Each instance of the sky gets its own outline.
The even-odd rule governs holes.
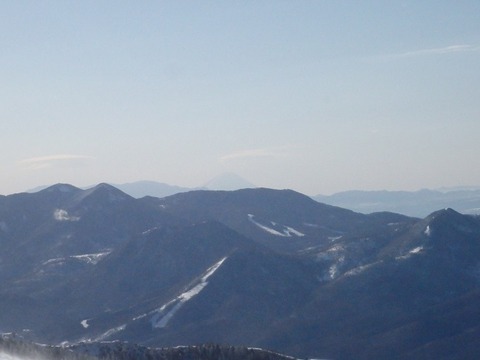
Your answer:
[[[0,194],[9,194],[59,182],[88,187],[101,182],[120,183],[149,180],[187,187],[200,186],[221,173],[234,172],[257,186],[294,189],[309,195],[326,194],[348,190],[414,190],[439,187],[480,185],[480,43],[480,0],[373,1],[283,0],[206,1],[6,0],[0,3]]]

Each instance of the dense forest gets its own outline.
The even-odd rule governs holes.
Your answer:
[[[121,342],[95,343],[81,344],[68,347],[41,345],[25,341],[20,337],[13,334],[9,334],[0,337],[0,353],[8,354],[24,360],[93,360],[97,359],[112,360],[223,360],[285,360],[293,358],[265,350],[244,347],[230,346],[223,346],[216,344],[206,344],[195,346],[185,346],[169,348],[150,348],[138,345]]]

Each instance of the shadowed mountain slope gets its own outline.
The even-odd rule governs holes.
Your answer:
[[[480,279],[480,218],[461,214],[451,209],[438,210],[422,220],[385,212],[366,215],[316,202],[306,196],[290,190],[248,189],[236,191],[194,191],[163,198],[135,199],[109,185],[101,184],[91,189],[81,190],[68,185],[57,185],[34,194],[19,194],[0,198],[0,310],[0,331],[16,331],[31,340],[52,344],[126,340],[155,347],[205,343],[216,343],[262,347],[300,357],[347,359],[370,359],[477,358]]]

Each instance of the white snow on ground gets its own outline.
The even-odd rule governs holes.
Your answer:
[[[327,261],[332,263],[328,270],[324,275],[322,281],[327,281],[332,280],[336,278],[340,275],[339,269],[345,261],[345,254],[344,256],[345,248],[341,244],[337,244],[332,246],[325,251],[320,252],[316,254],[317,261]]]
[[[107,331],[98,337],[91,341],[95,342],[102,341],[106,339],[112,335],[119,332],[124,330],[126,328],[126,324],[123,324],[123,325],[113,328]]]
[[[330,266],[328,274],[329,274],[330,279],[334,280],[337,276],[338,278],[338,270],[339,264],[343,263],[345,260],[345,256],[341,256],[336,263],[335,263],[331,266]]]
[[[252,214],[248,214],[248,217],[250,221],[261,229],[273,235],[283,237],[291,237],[294,235],[300,237],[304,236],[306,235],[297,230],[291,227],[283,225],[282,225],[278,225],[284,227],[283,228],[282,232],[279,231],[262,224],[254,220],[254,215]],[[278,224],[275,222],[271,221],[269,222],[273,225],[271,226],[277,226]]]
[[[165,327],[178,310],[189,300],[201,292],[208,284],[207,280],[210,276],[214,274],[217,269],[223,264],[227,257],[225,257],[219,261],[208,269],[207,270],[200,279],[198,283],[172,300],[165,304],[161,307],[154,311],[154,315],[150,321],[153,328],[161,328]]]
[[[269,233],[274,235],[279,236],[285,237],[286,235],[274,229],[268,227],[259,223],[254,220],[253,219],[254,215],[250,214],[248,214],[249,220],[263,230]]]
[[[147,235],[154,231],[158,229],[158,227],[154,227],[152,228],[147,230],[143,232],[142,231],[142,235]]]
[[[52,264],[59,265],[63,265],[65,262],[65,258],[52,258],[54,259],[50,259],[42,263],[43,266],[48,265],[54,265]]]
[[[291,227],[286,226],[286,230],[283,231],[289,235],[287,236],[291,236],[292,234],[296,236],[301,237],[305,236],[306,235],[302,233],[295,229]]]
[[[343,246],[341,245],[335,245],[331,247],[326,251],[328,252],[332,252],[330,253],[335,252],[343,251],[345,250]]]
[[[410,258],[413,255],[421,254],[423,252],[424,248],[423,246],[418,246],[409,251],[406,255],[398,256],[394,259],[399,260],[401,260]]]
[[[338,271],[338,267],[337,264],[333,264],[329,269],[329,277],[330,279],[334,279],[336,276]]]
[[[416,254],[422,251],[423,250],[423,246],[418,246],[420,247],[417,247],[409,251],[410,254]]]
[[[106,256],[110,254],[111,252],[112,251],[108,251],[104,252],[91,254],[87,254],[70,256],[70,258],[78,259],[79,260],[85,262],[89,264],[95,265]]]
[[[361,273],[367,269],[378,264],[382,262],[383,261],[380,261],[376,262],[359,266],[348,271],[343,275],[347,276],[353,276],[357,275]]]
[[[261,348],[252,347],[248,347],[249,350],[263,351],[261,352],[275,355],[281,355],[283,357],[294,360],[296,360],[298,359],[287,355],[286,355],[275,352]]]
[[[66,210],[60,209],[56,209],[53,214],[54,219],[58,221],[79,221],[80,219],[80,217],[74,216],[70,216]]]
[[[19,357],[8,354],[2,352],[1,354],[0,352],[0,360],[31,360],[31,358],[21,357]]]
[[[344,257],[341,253],[345,251],[344,247],[340,244],[336,244],[325,251],[320,251],[322,252],[317,253],[316,257],[318,261],[325,260],[338,260],[342,257]]]
[[[111,253],[111,251],[107,251],[105,252],[90,254],[74,255],[64,258],[56,258],[50,259],[42,263],[43,266],[50,265],[64,265],[66,261],[67,258],[75,259],[79,260],[88,264],[96,265],[98,262]]]
[[[430,226],[428,225],[425,230],[424,233],[426,236],[430,236],[432,231],[431,230]]]

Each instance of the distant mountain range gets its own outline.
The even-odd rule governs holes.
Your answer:
[[[319,202],[348,209],[365,214],[388,211],[414,217],[422,218],[439,209],[452,208],[463,214],[480,214],[480,187],[455,187],[435,190],[424,189],[417,191],[364,191],[356,190],[340,192],[330,195],[320,195],[312,196],[313,199]],[[224,173],[212,179],[203,185],[195,188],[188,188],[152,181],[141,181],[119,184],[110,184],[134,198],[141,198],[147,196],[162,198],[180,193],[199,190],[218,190],[231,191],[252,188],[257,188],[252,183],[233,173]],[[49,186],[44,186],[27,191],[30,192],[37,192]]]
[[[267,349],[301,358],[358,359],[475,359],[479,357],[480,313],[480,216],[463,215],[453,209],[440,209],[421,219],[389,212],[364,214],[319,202],[295,191],[259,188],[230,191],[195,190],[164,197],[144,197],[137,199],[108,184],[101,184],[85,190],[66,184],[58,184],[40,191],[0,197],[0,332],[16,332],[24,340],[97,349],[109,341],[124,341],[150,348],[203,344],[221,344],[226,352],[230,345]]]
[[[229,191],[242,189],[249,188],[256,188],[255,185],[236,174],[231,172],[229,173],[224,173],[212,179],[202,186],[204,188],[210,190],[225,190]]]
[[[245,188],[255,188],[256,186],[238,175],[233,173],[222,173],[201,186],[193,188],[182,187],[155,181],[144,180],[127,183],[118,184],[112,183],[111,185],[135,198],[141,198],[147,196],[157,197],[161,198],[179,193],[197,190],[229,190],[227,191],[237,190]],[[43,190],[49,187],[50,185],[40,186],[29,190],[26,192],[33,193]],[[88,189],[89,187],[83,188]]]
[[[180,193],[197,190],[227,190],[229,191],[247,188],[255,188],[256,186],[239,176],[233,173],[223,173],[207,182],[202,186],[194,188],[186,188],[153,181],[139,181],[130,183],[118,184],[111,184],[126,193],[136,198],[141,198],[147,196],[159,197],[160,198]]]
[[[424,217],[436,210],[444,208],[453,208],[462,213],[467,214],[480,214],[480,189],[476,188],[449,188],[441,190],[423,190],[411,192],[405,191],[349,191],[336,193],[328,196],[320,195],[312,197],[317,201],[346,208],[363,213],[369,213],[383,211],[389,211],[417,217]]]

